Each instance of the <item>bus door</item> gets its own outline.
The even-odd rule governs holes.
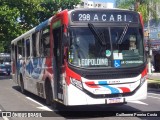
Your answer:
[[[62,51],[63,53],[62,46],[62,33],[63,27],[58,27],[54,29],[53,30],[54,45],[53,52],[54,50],[53,54],[54,53],[53,59],[53,63],[54,79],[54,93],[55,97],[54,95],[55,99],[57,99],[63,101],[63,82],[62,82],[64,78],[63,79],[62,72],[63,60],[61,59],[63,59],[62,55],[63,55]]]
[[[11,62],[12,66],[12,74],[13,80],[16,81],[14,82],[18,84],[17,77],[18,79],[17,70],[17,44],[12,44],[12,64]]]
[[[23,68],[23,64],[24,50],[24,39],[22,39],[18,41],[17,44],[17,72],[16,70],[18,78],[19,79],[17,79],[20,86],[20,73],[21,75],[23,70],[24,72]]]

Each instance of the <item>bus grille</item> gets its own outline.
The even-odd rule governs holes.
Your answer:
[[[138,73],[113,73],[109,74],[105,74],[93,75],[84,75],[85,78],[90,79],[111,79],[124,78],[130,78],[135,77],[139,75]]]

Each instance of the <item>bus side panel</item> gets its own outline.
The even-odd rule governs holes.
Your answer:
[[[45,98],[45,84],[44,86],[45,80],[50,80],[50,82],[53,78],[51,77],[53,76],[52,71],[51,60],[48,56],[48,58],[36,57],[38,58],[33,58],[29,60],[31,61],[27,61],[26,68],[25,68],[26,70],[24,74],[23,73],[25,84],[25,89],[43,98]],[[27,74],[28,77],[29,75],[28,79],[25,79]]]
[[[30,58],[32,59],[28,59],[26,62],[25,69],[25,74],[23,75],[25,83],[25,89],[26,89],[31,92],[37,95],[37,90],[36,83],[42,80],[43,72],[44,71],[43,68],[45,59],[41,58]]]

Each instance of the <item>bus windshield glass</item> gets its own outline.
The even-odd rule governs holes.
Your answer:
[[[80,67],[88,68],[99,67],[103,67],[112,68],[112,67],[116,68],[133,67],[138,66],[144,63],[143,37],[142,30],[143,29],[136,27],[132,27],[128,25],[127,26],[115,27],[99,27],[95,26],[89,27],[74,27],[70,28],[70,40],[69,59],[69,63],[75,66]]]

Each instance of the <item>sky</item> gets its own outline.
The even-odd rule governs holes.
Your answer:
[[[115,0],[90,0],[90,1],[103,2],[110,2],[115,3]]]
[[[102,2],[109,2],[114,3],[115,6],[115,1],[117,0],[89,0],[89,1]]]

